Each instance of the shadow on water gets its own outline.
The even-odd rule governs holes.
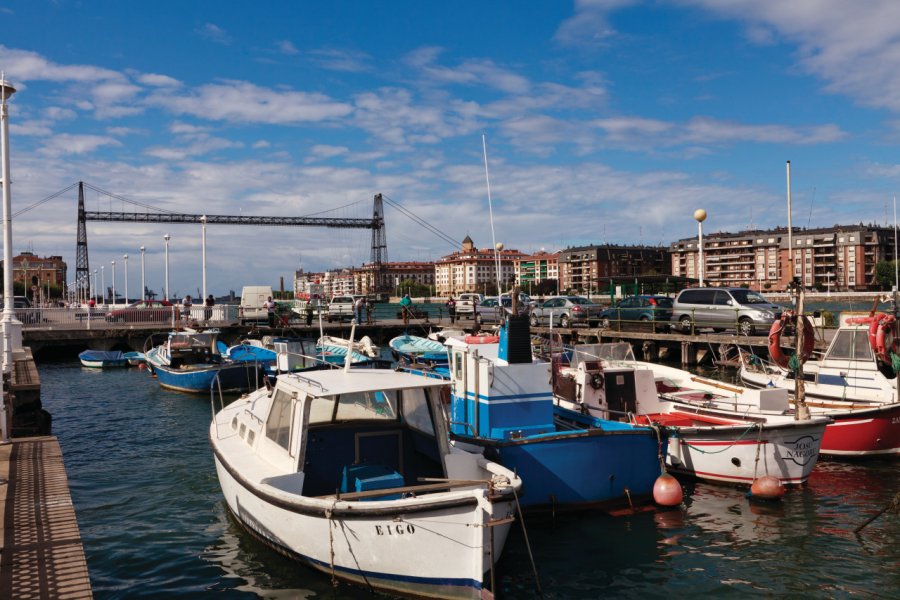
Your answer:
[[[328,576],[279,555],[247,534],[225,510],[207,438],[211,414],[209,398],[164,391],[144,370],[101,371],[84,369],[75,361],[39,363],[44,405],[54,416],[54,432],[60,439],[96,598],[255,598],[372,598],[367,590],[345,584],[332,589]],[[786,596],[791,597],[896,597],[900,577],[900,515],[885,514],[856,536],[852,530],[887,504],[900,487],[894,461],[862,463],[820,462],[806,486],[790,489],[781,503],[752,505],[742,489],[686,481],[684,505],[678,510],[618,517],[595,513],[566,514],[553,521],[525,517],[545,598],[656,598],[705,594],[716,597]],[[538,598],[521,528],[515,525],[498,568],[498,598]]]

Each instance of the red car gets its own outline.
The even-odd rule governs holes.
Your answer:
[[[169,301],[163,300],[143,300],[134,302],[127,306],[118,309],[114,309],[107,312],[106,317],[106,322],[164,322],[172,319],[173,312],[172,305]]]

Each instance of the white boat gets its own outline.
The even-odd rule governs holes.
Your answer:
[[[884,315],[871,315],[867,313],[842,313],[839,328],[821,360],[811,360],[803,364],[805,400],[811,414],[830,416],[835,422],[827,428],[822,448],[823,453],[838,456],[876,456],[900,454],[900,404],[897,399],[897,379],[888,363],[877,358],[874,346],[878,346],[878,334],[885,322]],[[783,389],[793,394],[796,384],[793,371],[742,349],[740,377],[750,387]],[[770,345],[779,345],[776,338]]]
[[[379,356],[380,352],[380,348],[374,344],[369,336],[364,336],[357,341],[351,342],[346,339],[327,335],[319,338],[317,346],[331,350],[336,348],[341,349],[346,353],[347,346],[352,344],[352,349],[356,352],[370,358],[375,358]]]
[[[764,476],[774,476],[784,484],[799,484],[805,482],[817,462],[824,431],[831,420],[822,416],[800,421],[791,414],[786,390],[748,390],[697,377],[679,369],[634,360],[630,344],[575,345],[570,365],[559,370],[557,393],[564,404],[578,407],[592,415],[604,418],[623,418],[638,424],[654,423],[665,426],[670,432],[666,461],[670,470],[704,480],[748,484]]]
[[[439,397],[444,381],[386,369],[341,369],[279,376],[273,390],[259,389],[233,402],[216,413],[209,433],[219,480],[228,507],[249,531],[286,555],[305,562],[335,578],[366,585],[372,589],[405,595],[451,598],[480,598],[488,593],[485,575],[499,558],[514,516],[515,495],[523,483],[515,473],[476,454],[467,453],[450,445]]]

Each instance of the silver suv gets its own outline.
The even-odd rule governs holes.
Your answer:
[[[783,308],[767,300],[757,292],[744,288],[689,288],[681,291],[675,300],[673,308],[673,321],[677,321],[682,331],[689,334],[693,328],[711,328],[715,331],[723,331],[731,328],[743,335],[754,335],[758,329],[768,329],[774,321],[780,319]]]

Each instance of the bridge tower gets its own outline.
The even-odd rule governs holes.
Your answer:
[[[86,224],[86,215],[84,197],[84,182],[79,181],[78,188],[78,212],[77,231],[76,254],[76,270],[75,279],[76,289],[78,292],[77,297],[82,298],[86,298],[90,290],[90,276]],[[83,291],[87,293],[80,293]]]
[[[390,283],[386,281],[385,268],[385,264],[388,260],[383,203],[383,198],[381,193],[374,195],[374,206],[372,224],[372,235],[371,262],[375,270],[374,277],[374,285],[376,293],[391,289]]]

